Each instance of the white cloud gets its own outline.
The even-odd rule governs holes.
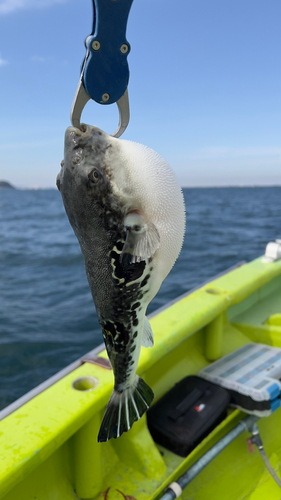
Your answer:
[[[48,7],[54,4],[61,3],[63,3],[68,0],[0,0],[0,15],[8,14],[15,11],[25,9],[41,8]]]
[[[8,64],[8,61],[2,58],[0,53],[0,67]]]
[[[32,61],[37,62],[45,62],[46,60],[46,58],[39,56],[33,56],[31,59]]]
[[[47,62],[51,60],[51,57],[34,56],[32,56],[31,59],[34,62],[42,63]]]

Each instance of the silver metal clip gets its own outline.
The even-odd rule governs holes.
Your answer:
[[[118,107],[119,113],[119,121],[118,126],[114,133],[110,135],[112,135],[112,137],[119,138],[124,132],[129,124],[130,116],[129,101],[128,90],[127,88],[125,92],[123,95],[116,103]]]
[[[80,121],[83,110],[90,98],[83,84],[81,75],[72,106],[70,116],[71,122],[73,126],[80,129]],[[117,138],[121,137],[128,125],[130,116],[128,90],[127,88],[123,95],[116,103],[118,107],[119,113],[119,121],[118,126],[114,133],[110,136]]]

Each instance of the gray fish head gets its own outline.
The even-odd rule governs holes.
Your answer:
[[[110,146],[107,140],[109,136],[101,130],[96,127],[91,127],[83,124],[81,129],[73,127],[68,127],[65,134],[64,159],[61,164],[61,170],[57,177],[57,186],[63,196],[68,188],[74,189],[75,187],[85,183],[85,179],[89,176],[90,172],[96,167],[97,173],[92,180],[98,185],[98,171],[103,174],[104,159],[106,151]]]
[[[118,157],[118,140],[111,137],[97,127],[82,125],[81,130],[73,127],[67,128],[65,135],[64,160],[61,164],[61,170],[57,177],[57,186],[61,193],[67,214],[71,224],[76,234],[79,228],[86,224],[86,219],[96,217],[97,219],[107,203],[112,192],[111,183],[111,178],[112,174],[111,170],[114,163],[114,158]]]

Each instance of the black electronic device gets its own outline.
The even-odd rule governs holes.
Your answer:
[[[226,416],[226,410],[230,400],[230,395],[226,390],[219,386],[196,376],[188,376],[175,385],[172,389],[147,412],[148,426],[152,436],[155,441],[169,450],[183,457],[188,455]]]

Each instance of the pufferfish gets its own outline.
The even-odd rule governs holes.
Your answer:
[[[81,130],[70,126],[66,131],[64,157],[61,170],[57,178],[57,186],[61,193],[68,218],[80,245],[84,260],[87,277],[101,327],[109,359],[113,369],[115,382],[113,392],[107,406],[101,425],[98,437],[99,442],[117,438],[130,429],[149,407],[154,397],[152,389],[136,373],[141,347],[153,347],[153,334],[148,320],[145,315],[147,307],[159,289],[162,282],[176,261],[182,245],[185,229],[185,213],[183,195],[173,170],[155,151],[141,144],[114,138],[94,126],[82,125]]]

